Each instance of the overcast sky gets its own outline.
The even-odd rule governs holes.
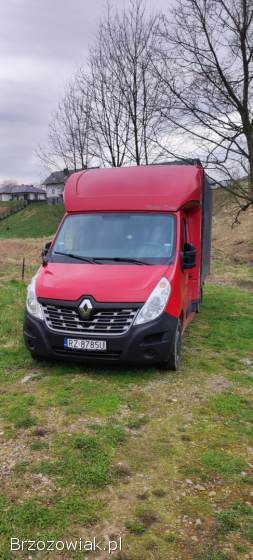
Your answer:
[[[85,58],[90,45],[96,32],[99,20],[104,11],[105,4],[104,0],[0,0],[0,20],[1,24],[0,37],[0,180],[12,178],[22,182],[37,183],[43,179],[43,172],[35,154],[37,146],[46,142],[49,121],[63,92],[65,84]],[[155,8],[166,9],[173,0],[155,0]],[[123,6],[126,0],[111,0],[111,5]],[[154,6],[153,0],[147,0],[147,7]]]

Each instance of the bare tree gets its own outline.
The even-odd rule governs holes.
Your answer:
[[[157,146],[155,139],[159,136],[161,116],[159,105],[162,91],[160,80],[154,75],[152,61],[155,50],[155,42],[159,16],[148,14],[145,7],[145,0],[130,0],[128,8],[120,12],[113,10],[108,6],[106,17],[101,21],[96,39],[86,62],[67,88],[66,94],[60,103],[49,128],[48,145],[46,149],[39,148],[40,159],[49,167],[62,166],[75,169],[84,167],[92,162],[113,166],[121,166],[127,163],[146,164],[155,159],[157,155]]]
[[[91,113],[92,145],[93,154],[98,161],[105,165],[116,167],[122,166],[125,162],[127,146],[129,141],[129,127],[130,119],[128,114],[121,102],[118,82],[112,69],[112,62],[108,57],[106,41],[102,31],[98,36],[97,43],[90,53],[89,62],[89,71],[88,76],[85,68],[81,71],[79,83],[81,92],[85,92],[88,89],[91,102]]]
[[[155,131],[158,131],[160,120],[159,103],[161,94],[160,81],[153,73],[152,60],[155,48],[156,29],[159,17],[158,15],[151,16],[147,14],[143,0],[130,0],[128,8],[121,13],[113,12],[108,7],[107,18],[100,24],[97,47],[91,53],[91,65],[94,103],[95,109],[93,116],[98,143],[101,144],[101,137],[103,137],[111,155],[112,165],[121,165],[126,162],[133,162],[137,165],[148,162],[156,157],[157,147],[153,139]]]
[[[48,143],[46,148],[39,147],[37,153],[42,163],[49,168],[62,167],[74,169],[72,170],[82,169],[88,166],[92,156],[90,145],[91,141],[90,128],[91,130],[91,107],[88,89],[80,91],[79,84],[79,75],[67,86],[65,97],[59,103],[58,108],[49,126],[49,130]]]
[[[13,179],[9,178],[11,179],[5,179],[1,181],[0,186],[3,187],[4,187],[8,186],[13,185],[17,186],[18,185],[18,181],[15,179]]]
[[[253,16],[253,0],[178,0],[173,15],[173,22],[164,17],[161,25],[156,59],[155,72],[163,83],[164,89],[164,97],[161,113],[164,119],[174,126],[175,136],[184,140],[194,140],[194,144],[199,147],[208,169],[217,171],[220,179],[225,177],[229,179],[229,188],[235,197],[239,206],[239,212],[253,206]],[[174,100],[173,111],[170,106],[172,95]],[[171,95],[166,103],[167,92]],[[244,182],[239,179],[246,175]]]
[[[157,161],[161,151],[159,143],[163,134],[161,105],[163,93],[163,83],[154,71],[154,58],[158,26],[161,14],[150,15],[146,8],[145,0],[130,0],[127,9],[119,12],[108,7],[105,18],[101,21],[96,39],[87,60],[67,88],[64,98],[60,102],[49,128],[48,145],[46,149],[39,148],[39,157],[47,167],[65,167],[75,169],[82,168],[91,163],[114,166],[120,166],[133,163],[137,165]]]

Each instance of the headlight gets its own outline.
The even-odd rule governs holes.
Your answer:
[[[42,308],[37,299],[35,291],[35,277],[34,277],[31,282],[27,289],[27,295],[26,306],[29,313],[35,317],[41,319],[43,319],[43,312]]]
[[[156,318],[161,315],[169,299],[171,291],[171,286],[169,281],[164,277],[162,277],[158,284],[151,293],[147,300],[143,306],[140,310],[134,322],[135,325],[142,324],[150,321]]]

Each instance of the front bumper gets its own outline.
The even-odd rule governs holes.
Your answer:
[[[177,318],[165,313],[155,320],[143,325],[132,325],[126,334],[115,336],[101,335],[96,337],[85,335],[75,335],[66,333],[62,334],[51,331],[44,322],[33,317],[26,311],[25,313],[23,334],[26,346],[34,356],[39,356],[45,358],[49,358],[80,361],[93,360],[104,362],[137,363],[149,363],[149,364],[167,361],[170,354],[173,338],[177,323]],[[103,352],[64,349],[64,337],[92,340],[96,338],[100,340],[106,340],[107,344],[107,350]]]

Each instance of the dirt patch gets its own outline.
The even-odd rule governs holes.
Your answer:
[[[224,377],[222,376],[216,376],[209,379],[208,378],[207,387],[208,392],[214,393],[216,394],[221,393],[233,385]]]
[[[68,433],[72,433],[81,432],[84,434],[91,435],[95,434],[91,426],[102,426],[100,427],[106,426],[106,419],[101,418],[87,417],[78,417],[76,420],[70,423],[66,423],[66,428]]]
[[[16,463],[28,459],[29,454],[26,445],[15,440],[16,441],[9,441],[5,443],[1,442],[1,449],[0,472],[0,479],[2,480],[10,475],[11,472]]]

